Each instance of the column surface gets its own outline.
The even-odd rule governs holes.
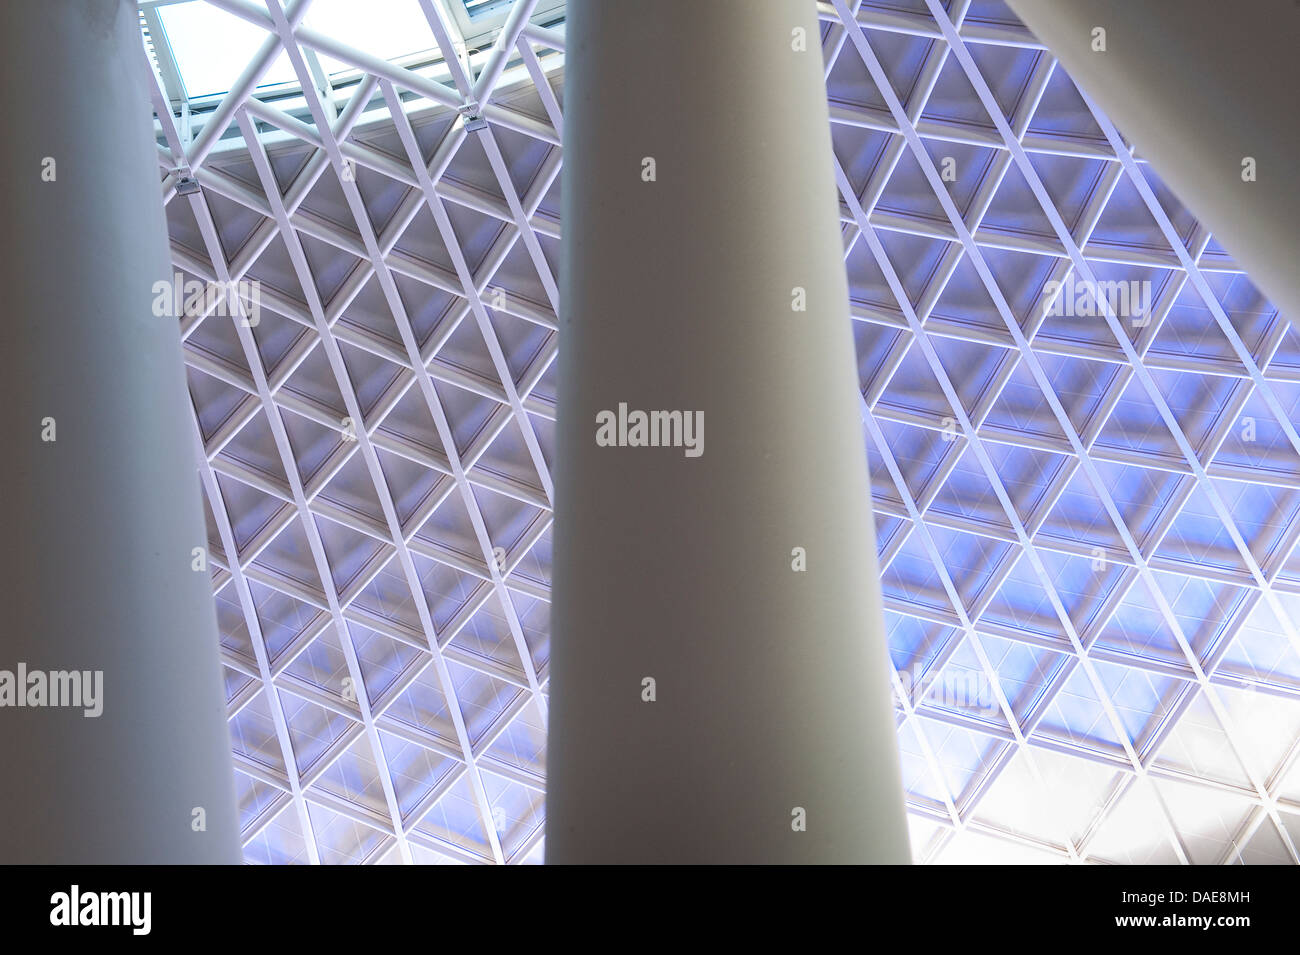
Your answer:
[[[573,0],[568,5],[563,187],[563,242],[546,845],[547,862],[908,862],[909,853],[892,708],[816,10],[812,2],[663,0],[642,4]],[[676,411],[703,429],[690,434],[665,427],[661,446],[638,446],[635,411]]]
[[[85,707],[17,706],[12,698],[0,710],[0,861],[57,863],[238,862],[239,848],[210,573],[193,569],[193,548],[206,546],[177,319],[153,314],[154,283],[171,277],[135,3],[61,1],[4,5],[0,78],[9,95],[6,142],[0,161],[8,240],[0,271],[8,303],[0,330],[0,394],[10,430],[0,484],[5,539],[0,576],[4,607],[0,633],[0,671],[80,671],[94,696],[95,671],[103,673],[95,717]],[[60,698],[71,699],[71,677]],[[38,700],[28,682],[26,701]]]

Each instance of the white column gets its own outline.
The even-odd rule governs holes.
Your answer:
[[[562,295],[546,848],[548,862],[909,862],[884,634],[815,3],[738,0],[661,0],[641,4],[570,0],[567,14]],[[634,429],[636,412],[676,411],[696,429],[667,435],[666,446],[602,445],[597,420],[624,407]]]
[[[0,83],[7,92],[6,137],[0,167],[8,239],[0,264],[6,306],[0,328],[0,400],[8,425],[0,489],[5,541],[0,559],[0,672],[0,703],[0,862],[53,863],[238,862],[238,833],[209,572],[192,570],[193,548],[206,547],[177,320],[153,315],[153,283],[171,274],[134,2],[55,0],[5,5]],[[38,702],[34,678],[14,686],[20,670],[78,672],[82,705],[46,706],[15,705]],[[63,702],[74,695],[71,681],[58,691]]]

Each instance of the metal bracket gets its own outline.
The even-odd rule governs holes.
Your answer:
[[[471,102],[461,106],[458,110],[467,133],[486,128],[488,124],[486,119],[479,113],[479,103]]]

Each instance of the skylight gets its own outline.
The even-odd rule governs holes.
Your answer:
[[[513,5],[514,0],[464,0],[464,5],[471,18],[476,18],[495,12],[499,12]]]
[[[191,0],[187,2],[160,6],[158,10],[187,94],[191,99],[227,92],[256,53],[268,34],[257,26],[206,3]],[[262,86],[295,81],[296,77],[288,59],[282,52],[262,78]]]
[[[253,24],[200,0],[188,0],[157,8],[188,95],[191,99],[228,92],[269,33]],[[389,61],[436,48],[436,42],[418,0],[313,0],[304,22],[306,26],[331,36],[345,38],[354,48]],[[282,52],[261,80],[259,87],[299,81],[287,57]],[[352,67],[321,53],[320,63],[327,76],[349,71]],[[485,9],[497,4],[484,3]]]
[[[365,4],[352,0],[313,0],[305,21],[307,26],[333,37],[345,38],[349,44],[359,50],[387,60],[393,60],[414,54],[436,49],[436,41],[418,0],[366,0]],[[350,70],[350,66],[322,54],[320,58],[324,71],[329,75]]]

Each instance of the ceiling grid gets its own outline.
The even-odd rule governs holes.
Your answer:
[[[819,3],[842,224],[913,852],[918,862],[1300,862],[1300,337],[1000,0]],[[391,61],[312,25],[329,0],[196,0],[265,32],[227,94],[177,105],[187,64],[172,55],[158,3],[142,3],[173,259],[183,277],[241,290],[181,319],[205,498],[247,862],[535,863],[542,860],[562,107],[563,32],[557,3],[487,4],[480,20],[455,0],[408,0],[427,24],[426,53]],[[1150,283],[1143,313],[1071,314],[1073,283]],[[287,62],[297,84],[258,85]]]

